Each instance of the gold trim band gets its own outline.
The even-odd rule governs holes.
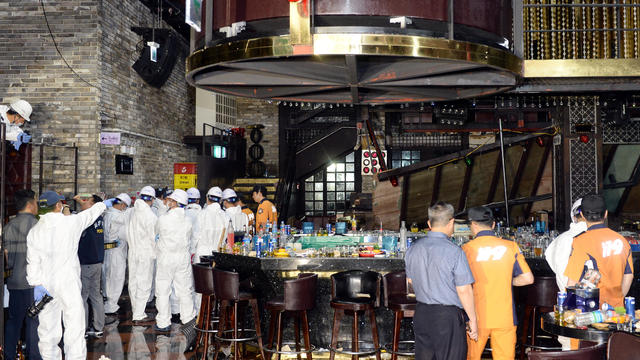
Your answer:
[[[199,71],[222,63],[246,60],[292,56],[348,55],[383,56],[393,56],[440,59],[475,63],[499,69],[507,70],[519,76],[523,73],[522,60],[509,52],[480,44],[436,38],[402,35],[354,34],[313,34],[313,45],[302,49],[297,49],[290,44],[289,36],[267,37],[238,41],[219,45],[195,51],[186,60],[186,76],[188,81],[193,84],[193,76]]]
[[[584,77],[627,77],[640,76],[640,59],[568,59],[564,60],[526,60],[524,63],[524,78],[561,78]]]

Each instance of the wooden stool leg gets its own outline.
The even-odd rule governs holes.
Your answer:
[[[392,348],[393,352],[392,356],[392,360],[396,360],[397,358],[397,353],[399,346],[399,338],[400,334],[401,322],[403,316],[403,312],[401,311],[395,311],[394,314],[394,326],[393,339]]]
[[[266,344],[269,349],[273,349],[273,343],[276,325],[277,319],[277,311],[272,310],[271,312],[268,337],[268,343]],[[269,359],[271,359],[273,355],[272,353],[269,353]]]
[[[372,331],[372,335],[374,346],[376,350],[376,358],[377,360],[381,360],[379,341],[378,335],[376,318],[375,314],[374,309],[369,310],[370,314],[371,326]]]
[[[353,318],[352,331],[353,335],[352,336],[352,351],[354,352],[358,352],[359,350],[359,339],[358,316],[358,312],[354,310]],[[352,360],[356,360],[358,359],[358,355],[352,355]]]
[[[304,340],[305,344],[305,348],[308,352],[306,354],[306,358],[310,360],[312,360],[311,346],[310,341],[309,327],[306,310],[304,310],[301,314],[302,319],[303,333]]]
[[[223,334],[226,322],[227,311],[226,306],[227,308],[227,300],[222,300],[220,306],[220,316],[218,330],[218,336],[223,338]],[[215,342],[215,349],[214,360],[217,360],[220,349],[221,341],[217,340]]]
[[[281,351],[282,345],[283,327],[282,320],[283,314],[282,312],[278,312],[277,329],[276,351]],[[277,360],[280,360],[281,356],[282,355],[278,353],[276,356]]]
[[[254,299],[250,300],[253,310],[254,323],[256,332],[257,338],[260,354],[262,359],[265,359],[264,348],[263,348],[261,328],[260,321],[260,315],[258,307],[257,299]]]
[[[525,360],[526,356],[526,348],[525,344],[527,343],[527,339],[529,331],[530,323],[531,311],[531,307],[527,306],[525,306],[525,310],[522,327],[521,340],[521,349],[519,359],[521,360]]]
[[[539,307],[535,306],[533,308],[532,320],[532,324],[531,329],[532,329],[531,334],[531,345],[534,345],[535,347],[536,341],[535,343],[536,337],[537,318],[538,312],[538,308]]]
[[[202,329],[204,329],[203,325],[204,317],[204,313],[206,306],[206,295],[202,295],[202,300],[198,315],[197,314],[197,319],[196,326]],[[203,335],[202,333],[198,331],[197,333],[196,340],[196,353],[202,339]]]
[[[300,347],[300,320],[299,313],[295,312],[294,314],[293,312],[294,319],[292,319],[294,323],[295,341],[295,347],[297,353],[298,351],[297,358],[299,360],[301,360]]]
[[[203,295],[203,303],[205,303],[204,308],[204,313],[201,317],[203,321],[200,328],[206,330],[206,331],[210,330],[211,304],[211,296],[206,296],[206,301]],[[206,360],[208,351],[208,345],[210,337],[210,333],[205,332],[203,337],[204,341],[203,352],[201,360]],[[198,335],[201,335],[200,331]]]
[[[330,354],[330,360],[334,360],[335,356],[335,352],[333,349],[337,348],[337,344],[339,333],[340,321],[342,318],[344,313],[343,310],[338,309],[334,309],[334,318],[333,323],[332,336]]]

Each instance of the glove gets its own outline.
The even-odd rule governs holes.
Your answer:
[[[29,143],[32,138],[32,136],[26,133],[21,133],[18,138],[18,139],[22,141],[22,143]]]
[[[41,300],[44,296],[44,295],[48,295],[51,296],[48,292],[43,286],[39,285],[34,288],[34,301],[37,302]]]
[[[119,239],[115,241],[116,245],[116,247],[120,247],[121,242]]]
[[[11,143],[16,151],[18,151],[20,147],[22,144],[22,143],[19,139],[15,141],[11,141]]]
[[[115,198],[112,198],[108,199],[102,202],[108,207],[106,208],[113,207],[113,203],[115,200]]]

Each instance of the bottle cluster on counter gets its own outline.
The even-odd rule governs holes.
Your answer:
[[[328,224],[319,230],[307,228],[307,223],[302,231],[280,222],[280,225],[267,223],[265,230],[255,234],[244,233],[240,242],[238,235],[228,237],[226,244],[221,245],[219,251],[238,255],[260,257],[291,257],[295,256],[304,257],[403,257],[406,251],[411,245],[411,239],[417,234],[408,233],[404,220],[399,232],[388,231],[381,228],[376,231],[358,231],[352,228],[351,232],[346,232],[346,226],[339,224]]]

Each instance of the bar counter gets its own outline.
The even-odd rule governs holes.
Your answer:
[[[331,294],[331,274],[348,270],[370,270],[385,274],[393,271],[404,270],[404,260],[400,258],[333,258],[329,257],[315,258],[259,258],[221,253],[213,253],[212,258],[218,268],[225,270],[232,270],[240,273],[241,279],[251,278],[258,294],[261,308],[264,309],[265,301],[283,295],[283,280],[296,278],[300,272],[313,272],[319,275],[315,309],[309,312],[309,322],[311,341],[317,348],[327,348],[330,343],[333,315],[333,310],[330,306]],[[382,306],[376,310],[378,330],[381,346],[392,341],[393,313]],[[526,258],[534,276],[555,276],[544,258]],[[634,253],[635,277],[629,296],[640,295],[640,280],[637,273],[640,268],[640,253]],[[413,331],[410,320],[404,320],[400,339],[413,339]],[[351,338],[351,329],[348,320],[343,319],[340,340]],[[360,321],[361,340],[371,341],[369,324]],[[269,321],[269,313],[263,310],[261,319],[264,338],[266,340]],[[285,326],[285,340],[293,339],[292,326]],[[517,300],[519,289],[514,288],[514,295]]]

